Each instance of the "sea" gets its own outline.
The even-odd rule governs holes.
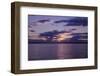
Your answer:
[[[63,43],[59,44],[55,43],[56,44],[51,43],[47,44],[49,43],[43,43],[39,44],[29,43],[28,46],[28,59],[29,61],[34,60],[48,60],[63,59],[77,59],[84,58],[88,58],[88,44],[86,43]]]

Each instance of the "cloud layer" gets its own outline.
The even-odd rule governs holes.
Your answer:
[[[29,15],[28,18],[28,24],[29,30],[30,28],[32,32],[33,29],[34,32],[41,33],[55,30],[60,31],[67,30],[65,31],[73,32],[71,31],[75,32],[78,32],[82,33],[87,32],[88,18],[89,17],[80,17],[66,16],[54,16],[40,15]],[[30,30],[28,31],[30,32]]]

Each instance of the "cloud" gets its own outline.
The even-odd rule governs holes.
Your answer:
[[[43,23],[50,22],[50,20],[48,19],[42,19],[44,20],[39,20],[36,22]]]
[[[33,30],[29,30],[29,32],[36,32]]]
[[[77,29],[73,28],[68,30],[70,31],[69,32],[77,31]]]
[[[73,17],[73,19],[65,20],[61,20],[53,22],[56,23],[68,23],[63,26],[81,26],[79,25],[87,26],[88,22],[88,18],[86,17]]]
[[[69,26],[67,25],[71,26],[69,25],[81,26],[79,25],[87,26],[88,24],[88,18],[86,17],[76,17],[73,19],[69,20],[68,24],[66,25]]]
[[[38,25],[37,22],[30,22],[32,23],[28,23],[30,28],[34,27],[32,26],[37,26]]]
[[[74,28],[72,29],[70,30],[78,30]]]
[[[63,23],[64,22],[65,23],[69,21],[70,20],[60,20],[53,22],[56,23]]]

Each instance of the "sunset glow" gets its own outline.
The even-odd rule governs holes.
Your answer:
[[[72,38],[73,36],[69,34],[71,33],[62,33],[64,34],[59,34],[57,40],[58,41],[62,41],[66,39]]]

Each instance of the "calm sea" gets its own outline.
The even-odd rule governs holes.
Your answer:
[[[88,56],[88,48],[87,44],[83,43],[85,44],[80,43],[82,44],[29,44],[28,47],[28,60],[44,60],[59,59],[70,59],[83,58],[87,58]]]

